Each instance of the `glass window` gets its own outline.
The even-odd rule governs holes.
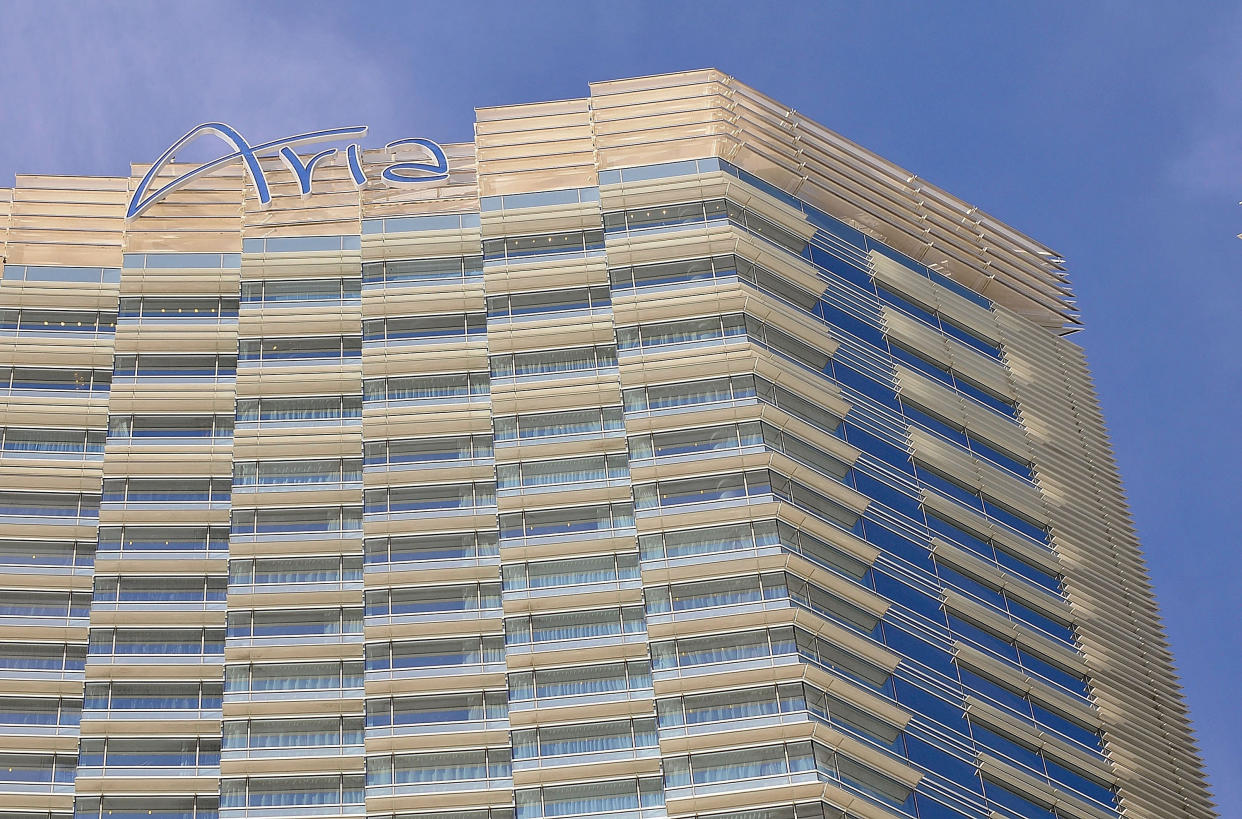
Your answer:
[[[357,458],[323,458],[250,461],[234,461],[234,471],[233,484],[237,486],[267,486],[271,485],[357,482],[362,480],[362,460]]]
[[[34,696],[0,696],[0,725],[36,726],[41,725],[55,726],[59,725],[72,726],[79,725],[82,707],[82,700],[69,698]]]
[[[574,755],[602,753],[658,747],[654,719],[624,719],[564,725],[544,726],[534,729],[514,730],[512,736],[514,758],[518,760]]]
[[[362,688],[363,682],[363,666],[362,662],[335,661],[331,662],[289,662],[228,665],[225,671],[225,692],[271,692],[309,690]]]
[[[486,314],[482,312],[463,312],[459,313],[404,316],[391,316],[379,319],[367,319],[363,324],[364,339],[370,341],[394,341],[424,339],[445,339],[462,338],[486,332]]]
[[[24,671],[80,671],[84,669],[87,646],[78,644],[21,642],[0,642],[0,669]]]
[[[91,710],[150,711],[220,709],[222,701],[222,683],[216,682],[147,681],[139,682],[115,681],[108,683],[87,683],[84,707]]]
[[[59,367],[33,367],[18,366],[12,367],[0,368],[0,388],[22,391],[89,391],[96,390],[105,391],[109,389],[112,375],[111,370],[97,369],[82,369]]]
[[[487,719],[504,719],[507,714],[507,696],[505,690],[395,697],[367,700],[367,726],[374,727],[424,725],[481,721]]]
[[[73,784],[78,759],[71,754],[35,753],[0,753],[0,781],[18,786],[38,784]]]
[[[220,785],[220,806],[224,808],[286,808],[328,805],[360,805],[364,803],[365,779],[362,775],[323,775],[252,777],[243,779],[222,779]]]
[[[516,672],[509,675],[510,700],[523,700],[617,693],[632,690],[651,689],[651,666],[646,660],[573,666],[562,668],[539,668],[529,672]]]
[[[489,378],[487,372],[461,372],[444,374],[409,376],[390,376],[386,378],[364,379],[363,390],[365,399],[369,401],[468,399],[472,397],[488,394]]]
[[[508,778],[511,774],[510,748],[506,747],[430,753],[410,753],[394,754],[390,757],[367,757],[368,784],[423,784],[480,780],[495,778]]]
[[[797,255],[801,255],[807,246],[806,240],[750,210],[724,199],[666,205],[603,213],[604,228],[609,232],[631,230],[657,229],[661,230],[707,223],[717,220],[724,219]]]
[[[329,583],[362,581],[362,556],[344,555],[333,555],[321,557],[234,559],[229,562],[229,583],[237,585],[258,585],[304,583]]]
[[[360,277],[314,277],[316,278],[243,280],[240,285],[241,303],[294,303],[320,301],[337,301],[360,298],[362,281]]]
[[[656,808],[663,805],[663,789],[658,776],[645,778],[598,781],[585,784],[555,785],[515,790],[517,819],[536,819],[542,817],[592,816],[634,811],[640,808]]]
[[[166,628],[97,628],[90,631],[89,654],[94,655],[176,655],[223,654],[224,630],[209,628],[190,629]]]
[[[369,590],[365,593],[366,611],[368,615],[430,614],[475,611],[483,609],[500,609],[501,583],[478,582],[466,584],[439,584]]]
[[[347,717],[292,718],[270,719],[226,720],[223,724],[223,749],[259,749],[336,747],[363,744],[364,721],[362,717]]]
[[[123,527],[103,526],[99,529],[99,550],[106,551],[222,551],[227,549],[229,534],[228,527],[188,526],[148,526],[128,525]]]
[[[96,545],[96,541],[5,539],[0,539],[0,565],[63,566],[92,566]]]
[[[556,412],[534,413],[512,416],[497,416],[492,420],[496,441],[508,441],[547,437],[582,435],[624,430],[623,412],[621,406],[584,409],[569,409]]]
[[[498,487],[504,489],[531,486],[531,487],[593,482],[614,478],[625,478],[628,474],[627,460],[624,454],[587,456],[530,461],[497,465]]]
[[[252,338],[242,338],[238,339],[239,361],[253,361],[258,362],[288,360],[336,359],[361,356],[362,336],[342,335],[322,336],[287,336]]]
[[[597,345],[497,355],[490,358],[492,377],[527,377],[588,371],[617,366],[616,348],[610,345]]]
[[[229,637],[254,638],[300,636],[321,636],[362,633],[362,608],[344,607],[334,608],[233,610],[227,616]]]
[[[117,316],[116,312],[98,311],[46,309],[25,307],[0,310],[0,330],[14,331],[21,333],[61,335],[62,334],[101,333],[110,333],[114,331]]]
[[[600,230],[585,230],[490,239],[483,240],[483,252],[485,261],[496,261],[509,260],[520,261],[530,257],[552,254],[579,253],[604,250],[604,232]]]
[[[642,606],[625,606],[542,614],[507,618],[505,622],[507,644],[551,642],[619,636],[623,634],[640,633],[645,629]]]
[[[237,421],[242,422],[252,422],[281,424],[311,421],[316,422],[361,418],[362,397],[357,395],[327,395],[319,396],[257,398],[238,398],[237,403]]]
[[[132,477],[126,478],[106,478],[103,483],[103,500],[108,502],[125,503],[160,503],[228,502],[231,492],[231,481],[227,478],[191,478],[170,476],[157,478]]]
[[[230,377],[236,374],[237,356],[232,354],[220,354],[208,353],[198,354],[180,353],[172,354],[141,353],[134,355],[117,355],[114,360],[114,375],[146,378],[207,378]]]
[[[707,258],[689,259],[609,269],[611,287],[619,289],[689,283],[713,279],[736,277],[808,311],[813,310],[819,302],[819,293],[808,290],[771,271],[733,254],[728,254]]]
[[[207,319],[236,318],[238,314],[239,299],[235,296],[204,295],[206,296],[151,296],[121,297],[119,304],[119,319],[148,321],[172,321],[188,319]]]
[[[138,439],[151,438],[184,438],[225,437],[233,435],[233,415],[109,415],[109,436]]]
[[[618,503],[534,510],[518,513],[509,513],[500,515],[501,537],[530,537],[566,535],[634,526],[633,508],[632,504]]]
[[[331,532],[361,530],[362,506],[307,506],[300,507],[247,509],[234,509],[232,515],[232,532],[236,535],[269,535],[318,532]]]
[[[639,579],[638,556],[632,553],[614,554],[505,564],[503,568],[505,588],[511,591],[559,587],[593,583]]]
[[[226,592],[227,578],[218,576],[148,575],[111,576],[107,575],[96,575],[94,599],[100,602],[224,602]]]
[[[179,796],[162,794],[157,796],[125,796],[79,797],[74,802],[74,819],[136,819],[143,817],[150,819],[215,819],[218,815],[218,799],[214,796]]]
[[[727,634],[679,639],[652,643],[651,648],[654,669],[658,670],[676,667],[685,667],[759,658],[792,653],[796,650],[792,629],[779,628],[735,632]]]
[[[542,313],[581,310],[611,306],[610,288],[606,286],[594,286],[523,292],[513,292],[487,297],[487,315],[496,318],[515,317]]]
[[[36,282],[65,282],[95,284],[117,284],[120,280],[121,268],[84,267],[45,265],[10,265],[3,266],[3,278],[7,280],[20,280]]]
[[[386,643],[369,643],[366,647],[366,662],[368,670],[408,670],[460,666],[473,666],[504,661],[504,641],[502,637],[474,637],[394,641]]]
[[[472,531],[439,533],[431,534],[365,538],[366,563],[472,559],[483,557],[494,557],[498,555],[498,539],[495,532],[479,532]]]
[[[366,465],[387,465],[414,464],[490,458],[493,453],[492,437],[488,435],[458,435],[451,436],[417,437],[366,441],[364,447]]]
[[[100,430],[69,428],[35,428],[5,427],[0,430],[0,448],[6,453],[20,453],[52,458],[69,455],[73,456],[98,455],[103,454],[106,431]]]
[[[8,490],[0,492],[0,515],[68,517],[97,517],[101,495],[92,493],[74,493]]]
[[[819,405],[793,392],[756,376],[734,376],[730,377],[685,381],[623,390],[623,400],[627,411],[659,411],[690,406],[756,399],[777,407],[826,431],[835,432],[843,420]]]
[[[370,284],[415,285],[482,276],[482,256],[447,257],[369,262],[363,264],[363,283]]]
[[[477,507],[495,505],[495,483],[481,481],[472,483],[432,484],[364,490],[364,511],[370,513],[390,513],[463,509],[473,509]]]

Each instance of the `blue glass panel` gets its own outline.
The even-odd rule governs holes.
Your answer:
[[[948,702],[905,680],[894,678],[894,688],[897,701],[924,715],[936,720],[949,728],[964,732],[966,727],[965,715],[961,705]]]
[[[893,602],[919,613],[935,624],[944,624],[944,618],[938,598],[919,592],[902,582],[889,576],[877,568],[873,572],[876,591]]]

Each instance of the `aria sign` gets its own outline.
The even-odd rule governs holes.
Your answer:
[[[271,202],[270,189],[259,159],[267,157],[279,157],[296,177],[302,197],[311,193],[313,171],[319,162],[337,153],[338,148],[328,148],[304,160],[293,150],[294,146],[327,141],[342,141],[349,137],[361,137],[366,134],[367,126],[355,126],[304,133],[252,146],[234,129],[224,123],[204,123],[193,128],[160,156],[139,183],[130,200],[126,218],[134,218],[165,197],[197,178],[240,159],[255,186],[260,203],[265,206]],[[384,168],[381,177],[390,183],[403,184],[441,180],[448,177],[448,162],[443,149],[435,142],[420,137],[389,142],[385,147],[389,149],[406,145],[418,145],[429,153],[432,162],[397,162]],[[150,183],[174,157],[175,153],[204,134],[212,134],[233,148],[233,152],[198,166],[148,194]],[[361,187],[367,180],[362,168],[359,144],[352,143],[344,148],[350,175],[355,184]]]

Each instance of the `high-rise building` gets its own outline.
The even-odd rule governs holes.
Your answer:
[[[0,453],[0,819],[257,819],[261,817],[850,819],[1211,819],[1213,810],[1082,352],[1069,335],[1079,325],[1060,258],[1030,238],[725,75],[698,71],[594,84],[584,99],[478,109],[474,143],[439,146],[419,138],[363,151],[359,129],[340,129],[254,146],[220,123],[195,129],[159,161],[119,178],[24,176],[0,195],[0,333],[4,337]],[[170,161],[182,144],[213,134],[231,146],[207,166]],[[342,140],[321,155],[299,147],[319,137]]]

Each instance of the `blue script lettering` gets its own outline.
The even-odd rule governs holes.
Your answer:
[[[271,202],[271,191],[259,159],[278,156],[296,178],[302,197],[311,194],[313,172],[318,163],[337,153],[338,148],[329,148],[303,160],[292,148],[317,142],[343,140],[348,137],[360,137],[366,134],[367,126],[355,126],[308,132],[251,146],[234,128],[222,123],[204,123],[195,127],[178,140],[157,159],[134,190],[126,215],[127,219],[137,217],[169,194],[183,187],[191,181],[238,160],[243,162],[247,173],[255,186],[259,202],[264,206]],[[381,177],[389,183],[406,184],[441,180],[448,178],[448,161],[443,149],[430,139],[399,139],[384,146],[390,149],[402,145],[416,145],[425,149],[433,161],[429,163],[408,161],[395,163],[382,170]],[[213,135],[232,148],[232,152],[196,167],[153,191],[148,192],[152,182],[178,151],[203,135]],[[360,188],[367,180],[362,167],[359,145],[353,142],[345,150],[351,178]]]

